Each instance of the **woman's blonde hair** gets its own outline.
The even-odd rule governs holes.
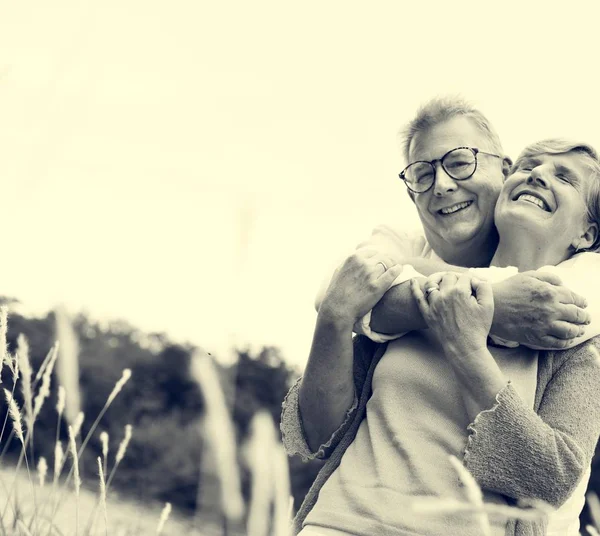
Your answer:
[[[511,170],[511,175],[516,169],[524,158],[530,158],[542,154],[563,154],[573,152],[581,154],[584,158],[590,170],[590,175],[585,192],[585,198],[587,207],[588,219],[589,223],[595,223],[599,226],[599,231],[595,241],[586,251],[596,251],[600,246],[600,159],[597,152],[593,146],[587,143],[560,138],[549,138],[531,144],[525,147],[516,160]]]

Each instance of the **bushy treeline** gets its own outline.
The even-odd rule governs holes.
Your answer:
[[[208,456],[201,432],[204,403],[199,387],[190,375],[190,365],[194,347],[175,344],[163,334],[145,334],[122,321],[101,325],[82,313],[72,321],[79,343],[79,378],[82,410],[86,417],[81,431],[84,437],[125,367],[131,369],[133,376],[116,398],[101,421],[97,432],[84,452],[80,463],[84,483],[86,472],[94,483],[97,471],[96,458],[101,455],[100,430],[109,433],[111,451],[113,455],[123,438],[125,424],[133,425],[133,436],[111,486],[144,501],[168,501],[182,509],[194,510],[198,497],[206,499],[217,496],[215,475],[211,473],[210,463],[203,463],[203,457]],[[299,374],[287,366],[277,349],[268,347],[255,354],[244,350],[239,350],[237,363],[227,367],[216,364],[227,397],[232,406],[232,415],[239,445],[243,446],[248,434],[250,421],[258,409],[266,409],[278,425],[282,401],[291,383]],[[23,333],[29,341],[31,361],[35,374],[56,338],[54,313],[49,313],[45,318],[29,318],[10,312],[7,337],[9,350],[14,351],[18,335]],[[57,424],[56,409],[57,395],[55,370],[51,395],[46,402],[35,424],[34,446],[36,457],[45,456],[52,468]],[[300,502],[315,476],[319,464],[303,464],[298,460],[291,460],[291,480],[296,503]],[[247,498],[249,493],[248,472],[242,469],[242,489]],[[5,370],[2,375],[3,387],[10,389],[12,385],[9,371]],[[15,458],[21,447],[16,439],[7,447]],[[63,419],[59,437],[67,439],[67,426]],[[244,469],[243,448],[240,448],[240,466]],[[21,393],[17,388],[15,398],[22,403]],[[6,405],[1,400],[2,415],[6,415]]]

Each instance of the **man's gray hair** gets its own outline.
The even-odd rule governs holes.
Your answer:
[[[402,153],[407,164],[409,161],[409,152],[412,141],[417,134],[428,130],[436,125],[449,120],[455,117],[462,116],[469,118],[491,144],[490,149],[503,156],[503,151],[499,136],[487,118],[477,109],[463,98],[456,96],[435,97],[420,107],[414,119],[409,122],[399,134],[402,147]]]
[[[523,159],[534,157],[541,154],[563,154],[571,152],[579,153],[584,157],[590,171],[590,176],[584,193],[588,212],[588,221],[591,223],[595,222],[599,227],[599,232],[593,245],[588,250],[596,251],[600,246],[600,159],[596,150],[593,146],[585,142],[574,141],[561,138],[550,138],[530,144],[520,153],[511,170],[511,174],[515,171]]]

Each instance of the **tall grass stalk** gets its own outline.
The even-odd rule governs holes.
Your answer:
[[[38,471],[39,484],[40,488],[43,488],[45,484],[48,468],[48,466],[45,457],[40,457],[37,467]]]
[[[8,390],[4,389],[5,396],[8,407],[8,411],[13,423],[13,429],[22,446],[18,464],[15,470],[15,477],[13,481],[13,485],[9,491],[7,500],[7,504],[3,510],[2,517],[5,515],[8,504],[10,502],[12,490],[15,490],[15,512],[17,508],[17,482],[18,472],[20,468],[21,454],[25,461],[28,478],[32,493],[32,497],[34,508],[34,516],[37,525],[37,507],[36,494],[32,479],[26,451],[26,442],[23,431],[20,409],[12,394]]]
[[[251,478],[251,497],[246,524],[247,536],[267,536],[271,519],[271,504],[274,492],[274,474],[272,462],[273,458],[274,432],[271,415],[262,410],[253,415],[250,425],[250,433],[247,445],[247,455]]]
[[[290,477],[288,458],[284,448],[280,441],[276,438],[274,445],[274,449],[272,461],[273,465],[274,485],[274,493],[273,536],[282,536],[289,533],[292,521],[291,511],[293,510],[293,498],[291,494]]]
[[[107,432],[103,431],[100,435],[100,440],[102,448],[103,468],[104,474],[107,475],[107,462],[109,450],[109,436]]]
[[[127,368],[123,369],[121,378],[116,383],[108,398],[99,414],[96,418],[81,445],[78,454],[80,457],[82,453],[96,429],[100,421],[116,397],[121,391],[131,376],[131,370]]]
[[[157,527],[156,534],[158,535],[162,534],[162,532],[164,528],[164,526],[168,519],[170,515],[171,511],[171,503],[167,502],[166,502],[164,507],[161,512],[161,513]]]
[[[56,368],[60,384],[64,386],[68,395],[64,409],[66,421],[71,425],[81,409],[79,382],[79,346],[78,339],[71,322],[63,306],[55,308],[55,318],[57,337],[60,343],[61,350],[57,360]]]
[[[600,527],[600,500],[597,494],[593,491],[591,491],[586,494],[586,498],[591,519],[596,527]]]
[[[45,401],[49,397],[50,393],[51,379],[53,371],[58,354],[58,343],[55,343],[53,346],[44,362],[40,368],[34,382],[34,389],[41,378],[41,384],[37,395],[34,400],[33,407],[33,417],[34,421],[37,419]],[[40,377],[40,372],[42,373]]]
[[[105,528],[105,532],[106,536],[108,536],[108,521],[106,499],[107,490],[106,489],[105,477],[104,475],[102,459],[99,456],[97,459],[99,475],[99,496],[100,502],[103,512]]]
[[[483,494],[481,489],[473,477],[469,472],[457,458],[451,455],[449,460],[465,487],[466,497],[468,502],[482,511],[477,515],[477,517],[483,536],[491,536],[491,528],[488,516],[483,509],[484,504],[483,499]]]
[[[107,481],[107,490],[109,489],[118,467],[120,463],[123,459],[132,436],[132,424],[126,424],[124,430],[124,437],[119,446],[115,459],[115,463],[112,468]]]
[[[204,398],[205,410],[204,420],[205,430],[205,436],[215,457],[217,474],[219,475],[221,507],[225,532],[227,532],[227,523],[240,521],[244,512],[244,503],[241,493],[240,477],[236,454],[236,444],[234,430],[217,373],[211,358],[204,351],[198,350],[192,355],[190,372],[192,377],[199,385]]]
[[[77,449],[75,440],[75,436],[73,430],[70,425],[68,429],[69,433],[69,451],[71,455],[72,459],[74,474],[74,486],[76,497],[76,535],[78,535],[79,523],[79,501],[81,481],[80,479],[78,457]]]
[[[77,452],[77,457],[80,458],[89,441],[96,429],[100,421],[110,406],[112,402],[130,378],[131,376],[131,369],[124,369],[121,377],[116,383],[101,411],[95,420]],[[60,507],[64,493],[61,493],[58,499],[52,514],[51,521],[53,521],[55,515]],[[75,464],[71,468],[65,480],[65,484],[67,486],[73,474],[75,468]]]

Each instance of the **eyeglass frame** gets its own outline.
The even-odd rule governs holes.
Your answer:
[[[435,164],[439,162],[447,175],[455,181],[461,181],[470,179],[476,171],[478,166],[477,154],[483,154],[502,159],[502,156],[486,152],[474,147],[463,146],[459,146],[447,152],[440,158],[429,161],[416,161],[411,163],[398,175],[401,180],[403,180],[408,190],[416,194],[424,193],[430,190],[435,184],[437,176],[437,172]],[[475,165],[472,172],[467,177],[461,178],[456,178],[446,168],[443,161],[449,154],[460,149],[466,149],[472,151],[475,161]],[[405,173],[408,168],[419,163],[429,164],[432,168],[434,177],[432,183],[427,189],[420,191],[416,191],[411,188],[405,177]]]

